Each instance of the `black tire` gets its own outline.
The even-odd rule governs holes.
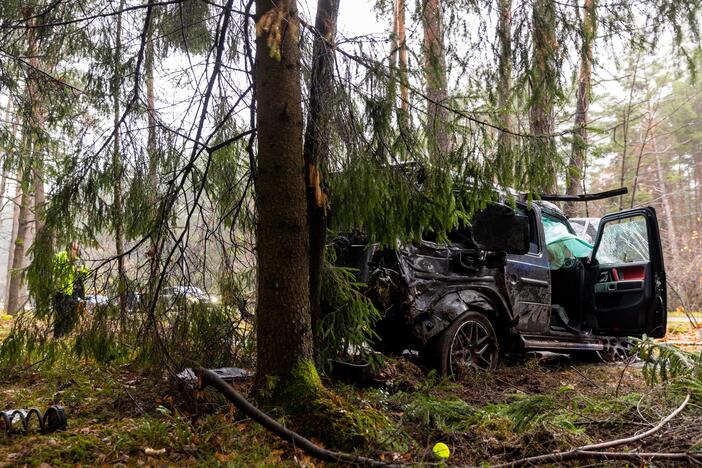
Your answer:
[[[499,343],[493,326],[488,318],[479,312],[467,311],[456,319],[439,337],[436,343],[434,355],[436,368],[443,376],[450,376],[459,381],[463,375],[476,370],[494,370],[497,366],[499,358]]]

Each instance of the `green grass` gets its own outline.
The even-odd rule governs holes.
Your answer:
[[[44,411],[50,404],[60,404],[65,407],[68,419],[68,430],[48,435],[33,433],[26,435],[0,436],[0,464],[36,466],[46,461],[54,467],[122,463],[130,465],[141,463],[190,466],[195,465],[209,466],[219,464],[224,461],[233,466],[289,464],[292,460],[282,459],[289,448],[251,421],[237,422],[236,414],[227,405],[219,406],[226,411],[192,414],[163,406],[179,400],[179,396],[159,393],[150,388],[146,377],[135,374],[127,369],[102,366],[64,356],[50,369],[38,366],[0,382],[0,400],[5,408],[22,408],[37,407]],[[135,380],[148,385],[135,388]]]
[[[688,311],[687,315],[684,311],[681,310],[675,310],[671,311],[668,311],[668,317],[685,318],[687,318],[688,314],[689,314],[695,317],[695,318],[702,319],[702,311]]]
[[[431,447],[437,442],[448,443],[452,454],[449,462],[460,466],[502,462],[629,435],[679,404],[662,390],[647,388],[637,367],[577,364],[566,359],[555,365],[535,360],[501,368],[493,373],[478,375],[473,382],[454,383],[408,369],[383,387],[364,389],[326,382],[336,398],[343,398],[350,414],[361,408],[371,409],[386,418],[390,426],[383,428],[382,439],[362,451],[365,456],[420,464],[433,461]],[[190,466],[298,466],[310,462],[322,466],[235,411],[222,398],[209,391],[183,395],[168,380],[167,375],[141,374],[128,366],[100,365],[88,360],[78,360],[66,352],[50,368],[44,362],[0,379],[0,400],[4,408],[38,407],[43,410],[53,403],[65,406],[69,425],[67,431],[46,435],[35,433],[6,437],[0,434],[0,464],[38,466],[45,462],[55,467],[104,464]]]

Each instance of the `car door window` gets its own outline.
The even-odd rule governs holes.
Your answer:
[[[550,267],[553,271],[573,263],[568,259],[590,257],[592,246],[571,232],[571,230],[563,219],[543,213],[542,218]]]
[[[650,254],[646,218],[643,216],[636,216],[628,218],[609,221],[603,226],[602,235],[596,254],[596,260],[601,264],[622,264],[640,262],[648,262],[650,259]]]

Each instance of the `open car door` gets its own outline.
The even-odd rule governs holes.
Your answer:
[[[628,210],[606,216],[601,219],[592,255],[590,280],[592,309],[595,319],[594,334],[610,336],[640,336],[644,334],[657,338],[665,335],[667,316],[666,282],[660,236],[655,210],[648,207]]]

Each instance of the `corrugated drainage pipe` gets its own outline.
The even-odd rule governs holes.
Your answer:
[[[194,371],[201,379],[203,386],[210,385],[221,393],[242,412],[268,430],[295,447],[300,448],[308,454],[318,459],[329,462],[357,464],[368,466],[400,466],[360,456],[333,451],[322,448],[300,435],[288,429],[253,405],[231,386],[212,371],[202,368],[195,368]]]

